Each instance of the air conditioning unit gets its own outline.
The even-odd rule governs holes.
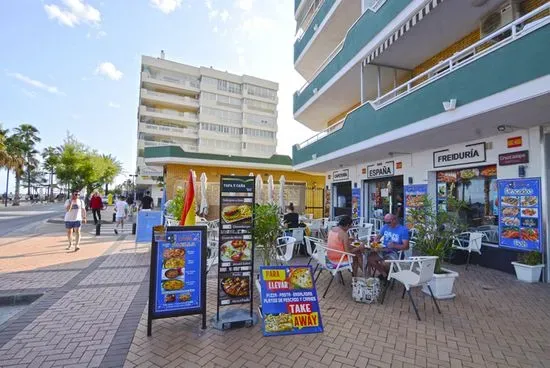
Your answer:
[[[521,16],[520,11],[520,2],[517,0],[508,0],[502,4],[495,10],[486,15],[481,19],[480,24],[480,34],[481,38],[491,34],[510,23],[517,19]],[[507,34],[502,36],[507,37]]]

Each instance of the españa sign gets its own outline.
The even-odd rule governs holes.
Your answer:
[[[315,287],[310,266],[299,266],[295,267],[285,266],[262,266],[260,270],[260,277],[262,304],[263,328],[264,336],[271,336],[297,334],[318,333],[323,332],[321,316]]]

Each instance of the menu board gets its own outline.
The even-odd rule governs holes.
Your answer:
[[[262,303],[263,332],[264,336],[272,336],[298,334],[319,333],[323,332],[321,316],[312,270],[310,266],[261,266],[260,271],[261,297]]]
[[[498,180],[498,200],[500,210],[499,215],[499,240],[500,246],[528,251],[540,251],[542,242],[541,240],[542,228],[541,203],[541,186],[539,178],[531,178],[527,179]]]
[[[252,236],[255,177],[246,176],[242,177],[232,176],[222,176],[220,187],[220,219],[218,277],[218,305],[217,316],[219,320],[219,306],[249,303],[252,312],[252,298],[253,290],[252,286],[253,264],[254,257]]]
[[[148,330],[150,336],[152,319],[197,314],[203,314],[203,328],[205,328],[206,296],[206,228],[202,227],[190,226],[186,227],[169,227],[155,230],[153,240],[151,258]]]
[[[424,203],[424,199],[427,194],[427,184],[418,184],[416,185],[408,185],[404,187],[405,204],[404,211],[404,218],[405,226],[409,229],[413,228],[414,224],[411,217],[411,209],[415,208],[419,208],[423,207]]]

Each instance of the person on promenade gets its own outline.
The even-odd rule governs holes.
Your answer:
[[[339,263],[346,264],[348,263],[348,257],[342,258],[343,254],[339,252],[345,252],[353,254],[352,263],[353,276],[357,277],[359,269],[363,270],[363,258],[362,253],[364,250],[364,246],[352,246],[352,240],[348,235],[348,231],[352,225],[352,217],[345,215],[339,218],[338,225],[329,231],[327,242],[327,249],[328,247],[327,256],[328,260],[335,265]]]
[[[116,223],[114,229],[114,233],[118,235],[118,231],[117,229],[120,224],[121,233],[123,231],[123,227],[125,218],[128,216],[129,208],[128,204],[125,200],[125,196],[122,196],[116,201],[115,206],[115,213],[116,213],[115,217]]]
[[[144,195],[141,201],[141,209],[145,210],[149,210],[153,209],[153,204],[154,200],[153,199],[150,195],[150,191],[147,191],[145,197]]]
[[[82,222],[87,223],[87,216],[84,201],[80,197],[80,192],[77,190],[73,190],[72,197],[65,202],[65,208],[66,212],[64,217],[65,225],[66,230],[67,228],[68,245],[67,250],[71,249],[73,241],[73,232],[75,235],[75,251],[79,251],[79,245],[81,237],[81,232],[80,230]]]
[[[95,191],[94,191],[90,200],[90,208],[91,206],[94,222],[95,226],[96,225],[101,222],[101,211],[103,207],[103,204],[102,199],[97,190]]]
[[[382,277],[386,277],[389,271],[390,265],[384,262],[385,259],[397,260],[399,256],[399,251],[404,251],[409,249],[409,236],[408,229],[404,226],[399,224],[398,217],[389,213],[384,216],[384,223],[377,236],[375,242],[379,242],[382,240],[386,250],[380,255],[379,253],[373,252],[368,256],[368,265],[379,271]]]

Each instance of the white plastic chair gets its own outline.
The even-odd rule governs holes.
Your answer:
[[[306,236],[304,238],[306,246],[306,251],[310,259],[309,260],[307,264],[309,265],[313,259],[317,262],[316,268],[314,272],[315,275],[315,273],[319,264],[319,260],[317,259],[319,252],[318,253],[319,249],[318,246],[320,245],[326,247],[326,244],[322,239],[313,237]]]
[[[372,235],[372,231],[373,225],[369,223],[363,223],[363,225],[357,228],[358,232],[358,239],[368,244],[370,244],[371,237]]]
[[[369,221],[369,223],[373,224],[373,231],[377,233],[378,233],[381,228],[383,224],[383,222],[381,219],[375,218],[370,218]]]
[[[310,225],[309,226],[311,233],[312,236],[316,237],[320,237],[322,236],[323,220],[324,219],[315,219],[313,220],[312,220]]]
[[[471,252],[475,252],[481,255],[482,238],[487,237],[486,233],[480,232],[463,232],[457,236],[453,237],[453,241],[452,245],[454,249],[466,251],[468,252],[466,266],[467,271],[470,261]]]
[[[364,221],[364,217],[357,217],[352,220],[352,226],[357,227],[361,227],[363,225]]]
[[[278,261],[282,264],[289,265],[293,257],[296,240],[295,238],[288,236],[285,236],[277,238],[276,259]]]
[[[305,228],[293,228],[289,229],[286,229],[285,231],[286,235],[295,238],[295,242],[298,244],[299,244],[303,243],[304,239],[304,232]]]
[[[433,277],[435,267],[438,257],[436,256],[426,256],[422,257],[412,257],[407,260],[386,260],[385,262],[390,263],[390,271],[388,275],[388,282],[395,280],[403,284],[404,288],[402,296],[403,299],[406,291],[419,321],[421,320],[418,310],[410,292],[411,288],[420,287],[426,285],[430,293],[432,299],[440,315],[441,311],[430,286],[429,283]],[[385,291],[382,297],[381,304],[383,303],[385,296]]]
[[[354,256],[353,254],[341,251],[331,249],[330,251],[337,253],[341,255],[337,264],[329,261],[327,257],[329,249],[325,244],[318,243],[316,246],[318,248],[317,259],[319,263],[320,269],[318,274],[315,281],[317,281],[321,274],[323,270],[327,270],[332,276],[332,277],[323,294],[323,298],[324,298],[336,275],[339,274],[341,279],[342,284],[345,285],[343,277],[341,272],[345,270],[352,272],[352,260]]]
[[[219,248],[218,245],[217,240],[209,240],[208,243],[208,248],[209,252],[206,263],[207,263],[207,271],[208,273],[211,268],[211,267],[217,264],[218,264],[218,252]]]

